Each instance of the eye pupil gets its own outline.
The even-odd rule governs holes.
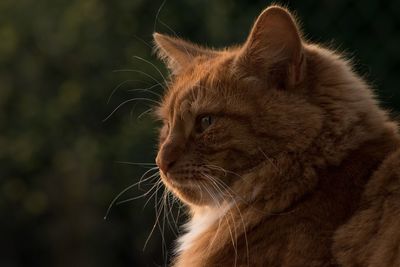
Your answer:
[[[213,118],[212,117],[208,115],[209,116],[203,116],[200,121],[200,130],[203,131],[207,129],[213,122]]]

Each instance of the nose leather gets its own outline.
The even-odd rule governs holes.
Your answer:
[[[180,156],[182,152],[182,148],[177,144],[171,140],[164,144],[158,154],[156,160],[156,162],[158,166],[161,170],[162,172],[167,173],[169,170],[174,164]]]

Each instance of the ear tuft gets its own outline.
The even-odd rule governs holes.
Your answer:
[[[153,36],[155,44],[155,50],[160,58],[165,62],[174,75],[178,74],[184,68],[192,62],[195,57],[204,56],[212,56],[215,52],[203,48],[191,43],[178,38],[176,38],[158,33],[154,33]]]
[[[169,54],[174,46],[174,40],[170,37],[156,32],[153,34],[154,44],[155,44],[154,49],[155,52],[160,59],[164,61],[168,68],[174,73],[178,72],[180,69],[180,65],[178,61],[169,55]]]

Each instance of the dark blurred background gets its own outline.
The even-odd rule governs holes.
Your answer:
[[[144,251],[143,248],[156,220],[153,195],[145,207],[150,195],[113,207],[107,220],[102,220],[109,204],[120,191],[138,181],[140,177],[152,165],[134,165],[129,163],[154,163],[157,123],[146,113],[138,118],[141,113],[147,111],[153,103],[146,100],[126,102],[104,122],[104,119],[125,101],[136,97],[157,100],[157,96],[147,91],[131,91],[135,89],[151,87],[155,93],[161,93],[162,76],[151,65],[133,57],[139,56],[149,61],[167,75],[165,67],[152,54],[152,34],[154,30],[182,37],[208,46],[219,47],[243,42],[255,18],[271,1],[181,0],[171,1],[119,0],[114,1],[98,0],[0,0],[0,238],[0,267],[29,266],[163,266],[166,256],[162,248],[170,249],[174,235],[168,224],[164,225],[166,244],[162,245],[162,237],[157,226]],[[366,77],[376,90],[382,105],[396,112],[400,110],[399,68],[400,56],[400,1],[303,0],[281,2],[297,12],[308,39],[330,45],[348,53],[354,60],[358,72]],[[141,189],[135,187],[125,193],[120,200],[142,195],[152,185],[144,183]],[[160,188],[158,200],[163,192]]]

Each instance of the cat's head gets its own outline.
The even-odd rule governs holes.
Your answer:
[[[160,169],[162,180],[181,200],[193,205],[216,205],[224,199],[228,200],[234,194],[247,200],[262,187],[279,187],[279,181],[269,179],[268,175],[257,181],[248,177],[262,168],[279,171],[278,159],[300,154],[311,146],[313,141],[320,133],[323,122],[323,111],[314,102],[308,91],[312,85],[313,79],[303,39],[293,16],[284,8],[273,6],[263,11],[256,21],[245,43],[241,46],[219,50],[212,50],[195,45],[180,39],[159,34],[154,35],[155,41],[159,54],[166,62],[172,73],[171,81],[157,113],[164,124],[160,130],[159,149],[156,161]]]

